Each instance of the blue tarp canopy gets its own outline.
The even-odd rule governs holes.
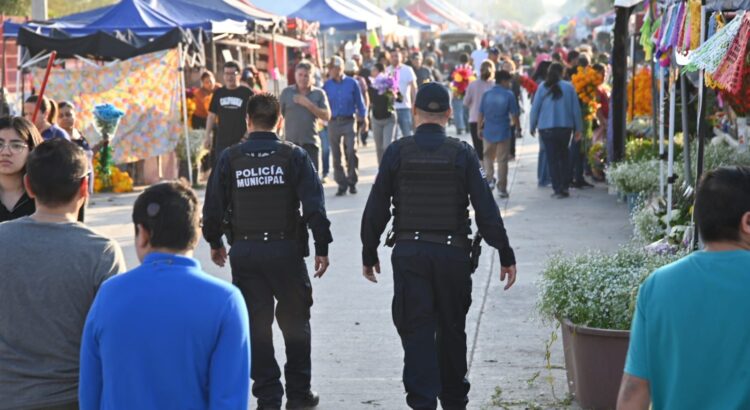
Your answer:
[[[369,30],[380,26],[382,19],[361,8],[344,1],[334,0],[311,0],[298,10],[290,14],[290,17],[296,17],[311,21],[319,21],[321,29],[333,28],[344,31]]]
[[[141,36],[160,36],[175,28],[193,30],[200,29],[210,32],[218,28],[223,32],[237,32],[244,29],[248,21],[254,19],[240,8],[232,7],[220,0],[207,0],[200,4],[196,1],[186,0],[161,0],[157,2],[151,2],[144,0],[123,0],[117,4],[56,19],[48,23],[34,22],[23,24],[5,22],[4,35],[8,37],[16,37],[20,26],[48,35],[53,30],[61,30],[73,36],[89,35],[99,31],[110,33],[129,31]]]

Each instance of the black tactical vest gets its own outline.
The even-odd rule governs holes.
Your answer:
[[[397,186],[393,201],[394,207],[394,224],[396,232],[423,232],[460,233],[467,226],[468,214],[468,197],[464,182],[456,167],[456,159],[462,148],[458,140],[448,137],[443,144],[434,150],[421,150],[412,136],[400,140],[400,165],[397,177]]]
[[[300,203],[291,180],[290,167],[293,149],[293,144],[282,142],[274,153],[243,153],[239,144],[229,149],[232,208],[231,225],[234,236],[269,233],[276,234],[283,233],[292,234],[296,232],[300,216]]]

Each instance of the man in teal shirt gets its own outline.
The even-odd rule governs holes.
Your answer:
[[[696,223],[705,245],[705,251],[696,252],[653,273],[640,288],[632,326],[629,350],[617,408],[622,410],[648,409],[651,402],[654,409],[750,409],[750,270],[750,168],[736,166],[716,169],[705,176],[698,189],[694,211]]]

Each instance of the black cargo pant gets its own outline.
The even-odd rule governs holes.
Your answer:
[[[471,304],[471,291],[472,285],[468,250],[446,245],[409,241],[398,241],[394,248],[392,259],[394,277],[393,320],[401,338],[404,354],[403,382],[407,393],[407,404],[414,409],[436,409],[438,396],[444,409],[463,409],[468,402],[469,383],[466,378],[467,368],[467,349],[465,327],[466,315]]]
[[[280,380],[281,373],[274,354],[272,323],[275,315],[284,338],[287,360],[284,369],[287,399],[301,398],[310,390],[311,370],[311,344],[310,311],[312,304],[312,289],[306,266],[297,242],[292,240],[279,240],[266,243],[259,241],[236,241],[230,251],[230,262],[232,270],[233,282],[241,291],[248,307],[251,338],[251,377],[253,381],[252,391],[259,405],[280,406],[284,392]]]

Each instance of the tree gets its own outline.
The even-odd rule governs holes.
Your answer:
[[[0,0],[0,13],[9,16],[26,16],[30,15],[31,9],[31,0]]]

